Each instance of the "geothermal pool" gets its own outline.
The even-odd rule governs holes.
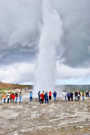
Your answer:
[[[90,100],[88,100],[84,102],[70,102],[58,101],[55,103],[52,102],[48,105],[44,105],[46,104],[41,105],[37,102],[34,102],[30,103],[26,101],[22,104],[18,105],[20,104],[12,104],[6,105],[8,104],[0,105],[0,135],[90,135]]]

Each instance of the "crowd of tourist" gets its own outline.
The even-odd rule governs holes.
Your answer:
[[[2,103],[9,103],[7,104],[12,103],[22,103],[23,98],[24,94],[23,96],[21,91],[19,92],[9,92],[1,94],[0,97]],[[57,94],[57,93],[55,90],[52,94],[52,91],[46,92],[42,91],[44,92],[40,92],[39,90],[38,95],[38,100],[40,104],[46,103],[44,104],[50,103],[48,102],[52,100],[52,95],[55,103],[56,100]],[[29,95],[29,101],[32,102],[33,100],[33,94],[32,90],[30,90]]]
[[[7,104],[12,103],[17,103],[15,104],[19,103],[22,103],[22,100],[24,99],[22,99],[24,95],[23,96],[21,91],[17,92],[9,92],[1,94],[1,97],[0,98],[2,103],[9,103]],[[65,99],[65,101],[80,101],[80,100],[84,101],[85,99],[85,97],[90,97],[90,95],[89,91],[85,91],[87,92],[83,91],[83,92],[78,91],[72,92],[73,91],[69,92],[64,92],[64,95],[63,95]],[[55,103],[57,99],[57,95],[58,95],[56,91],[52,92],[51,89],[49,92],[39,91],[38,94],[38,100],[40,104],[45,104],[43,103],[47,104],[53,99]],[[32,102],[33,100],[33,96],[34,94],[31,89],[29,92],[29,101]]]
[[[1,94],[1,98],[0,96],[2,103],[21,103],[22,101],[22,92],[17,93],[19,92],[17,92],[13,93],[15,92],[11,93],[13,92],[7,92],[9,93],[5,93]]]
[[[40,92],[39,90],[38,95],[38,97],[40,104],[44,104],[42,103],[48,104],[49,102],[50,101],[51,101],[53,95],[54,103],[56,101],[57,93],[55,90],[52,94],[52,91],[46,92],[42,91],[44,92]]]
[[[89,97],[90,96],[89,91],[84,92],[83,90],[83,92],[77,91],[73,92],[66,92],[65,95],[65,101],[75,101],[73,100],[77,101],[81,101],[80,100],[84,101],[85,99],[85,97]]]

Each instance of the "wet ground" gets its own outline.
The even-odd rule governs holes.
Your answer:
[[[63,101],[59,101],[55,103],[53,103],[53,102],[48,105],[42,104],[44,105],[40,105],[38,102],[28,103],[18,104],[12,104],[6,105],[8,104],[0,105],[0,135],[90,135],[90,100],[88,100],[84,102],[74,102],[66,103]]]

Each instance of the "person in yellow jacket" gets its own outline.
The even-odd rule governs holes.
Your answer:
[[[6,94],[4,93],[2,97],[4,103],[6,103]]]

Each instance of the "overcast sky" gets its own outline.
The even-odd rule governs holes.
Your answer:
[[[42,9],[41,11],[42,4],[41,0],[0,0],[0,81],[12,83],[30,83],[34,82],[35,75],[34,74],[37,67],[36,60],[37,62],[38,50],[38,44],[40,37],[40,30],[42,27]],[[60,46],[58,46],[57,51],[57,61],[56,59],[57,67],[57,81],[55,81],[59,84],[65,84],[69,83],[70,84],[81,83],[85,84],[90,83],[90,0],[51,0],[53,6],[57,11],[61,17],[63,22],[63,31],[64,31],[62,39],[62,44],[63,48],[60,48]]]

